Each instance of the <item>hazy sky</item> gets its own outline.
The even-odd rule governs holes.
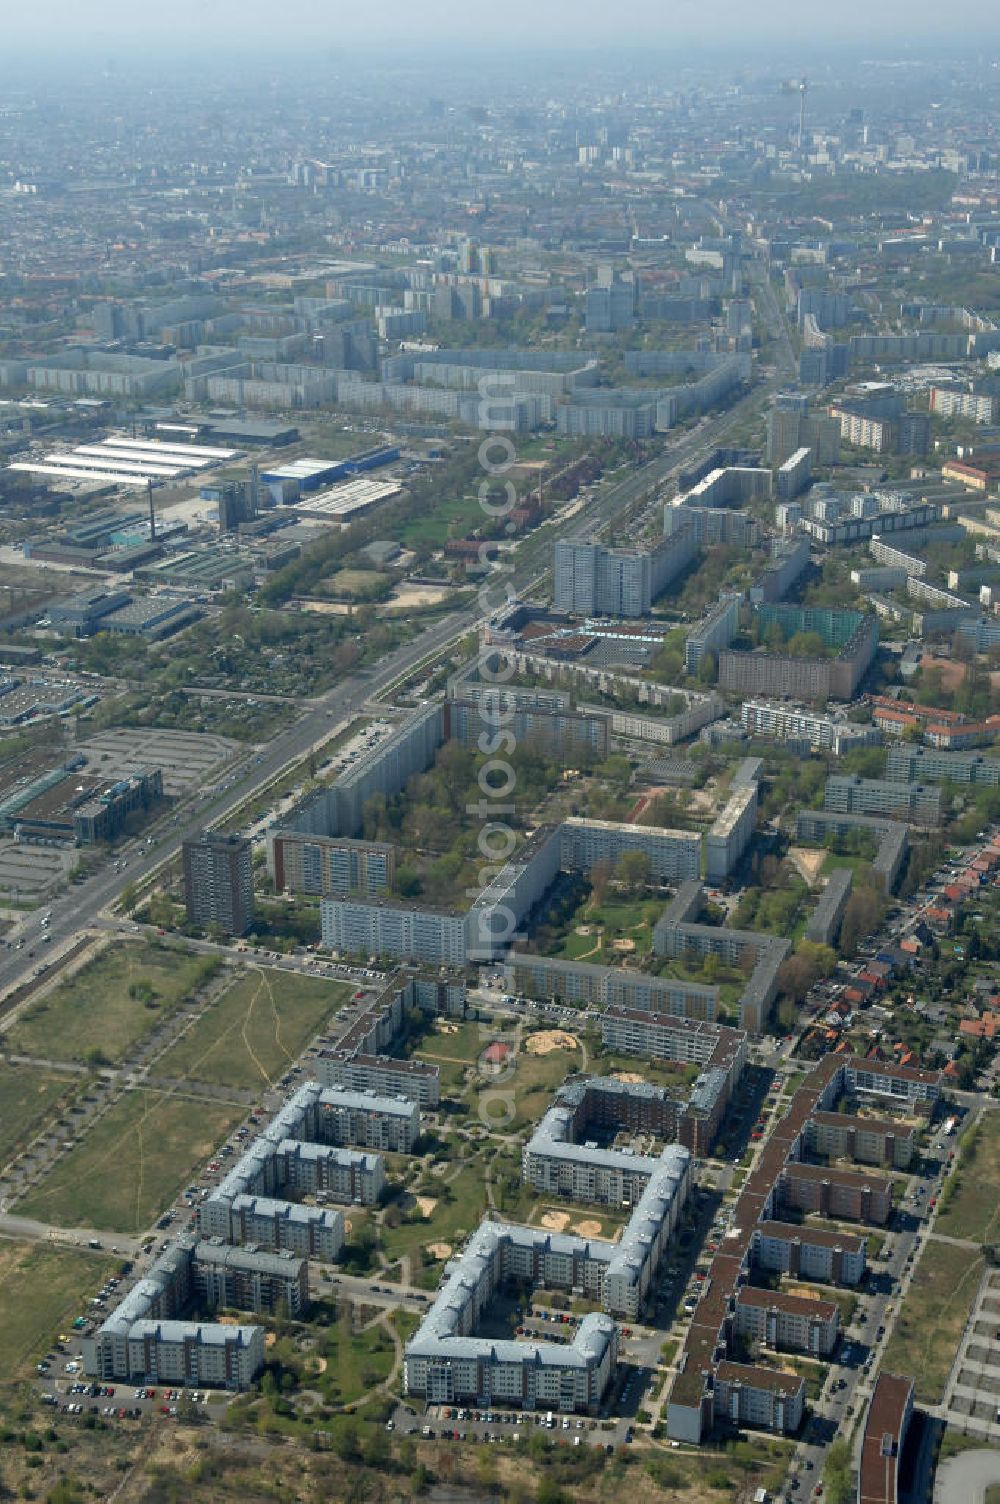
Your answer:
[[[473,0],[378,0],[369,5],[341,0],[117,0],[48,0],[37,6],[10,1],[2,7],[4,43],[29,44],[40,53],[77,47],[127,50],[132,44],[155,37],[178,47],[204,41],[250,44],[334,43],[380,45],[403,43],[509,44],[513,48],[531,42],[570,49],[612,44],[623,48],[668,47],[676,40],[736,46],[746,41],[777,41],[809,50],[820,37],[863,46],[876,40],[902,52],[908,41],[942,40],[961,50],[1000,43],[1000,7],[995,0],[950,0],[946,6],[926,0],[761,0],[634,0],[622,6],[603,0]]]

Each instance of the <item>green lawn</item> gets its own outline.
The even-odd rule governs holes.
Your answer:
[[[38,1068],[0,1063],[0,1165],[4,1165],[15,1149],[26,1141],[50,1116],[55,1103],[79,1084],[73,1076]]]
[[[252,1088],[275,1081],[299,1055],[305,1045],[352,992],[349,986],[322,978],[302,976],[276,969],[253,969],[237,977],[235,981],[157,1062],[157,1075],[170,1078],[188,1077],[216,1085]]]
[[[663,910],[662,901],[644,900],[629,902],[610,899],[599,905],[590,903],[589,898],[573,916],[563,937],[552,953],[563,958],[576,960],[583,959],[596,964],[619,964],[630,957],[640,957],[650,954],[652,947],[652,930]],[[634,947],[627,952],[614,947],[615,940],[631,941]],[[577,934],[577,927],[589,929],[589,934]]]
[[[524,1040],[515,1058],[513,1071],[496,1082],[484,1077],[476,1082],[474,1089],[484,1110],[482,1121],[503,1131],[515,1131],[539,1120],[549,1106],[554,1092],[568,1074],[580,1070],[582,1059],[580,1048],[558,1049],[543,1055],[529,1053]],[[507,1094],[514,1110],[512,1117],[500,1104]],[[477,1104],[473,1101],[472,1112],[476,1116]],[[491,1106],[482,1099],[491,1099],[495,1105]]]
[[[236,1107],[144,1090],[131,1090],[115,1103],[83,1138],[18,1205],[19,1213],[62,1226],[93,1227],[111,1232],[138,1233],[145,1231],[214,1150],[243,1112]]]
[[[935,1230],[945,1235],[980,1243],[993,1242],[1000,1227],[1000,1114],[989,1112],[961,1135],[956,1167],[943,1192]]]
[[[0,1328],[0,1368],[6,1380],[20,1375],[47,1350],[54,1337],[86,1309],[86,1300],[95,1294],[118,1260],[90,1256],[75,1250],[40,1244],[4,1243],[0,1243],[0,1303],[4,1312]]]
[[[333,1406],[348,1405],[363,1401],[372,1389],[387,1378],[392,1368],[395,1350],[391,1335],[380,1325],[374,1325],[355,1334],[349,1312],[329,1322],[329,1312],[324,1306],[313,1312],[325,1318],[321,1323],[312,1321],[308,1330],[308,1349],[303,1353],[294,1336],[279,1338],[269,1355],[297,1368],[301,1365],[301,1387],[320,1393],[324,1403]]]
[[[870,875],[872,863],[872,855],[842,855],[832,852],[827,854],[820,870],[823,876],[829,876],[836,868],[848,868],[855,874]]]
[[[913,1280],[900,1309],[882,1366],[885,1370],[914,1375],[917,1399],[932,1404],[940,1401],[983,1271],[983,1259],[973,1251],[956,1246],[932,1242],[926,1245],[917,1265]]]
[[[417,1206],[403,1213],[399,1226],[392,1226],[389,1220],[384,1220],[381,1243],[390,1262],[408,1254],[413,1260],[415,1272],[424,1260],[421,1250],[428,1250],[426,1261],[439,1267],[443,1260],[436,1251],[437,1245],[447,1245],[452,1248],[474,1230],[480,1221],[486,1206],[486,1195],[482,1163],[476,1162],[465,1166],[450,1180],[432,1176],[425,1189],[417,1193],[436,1202],[429,1215],[423,1216]]]
[[[403,528],[399,541],[405,548],[423,545],[440,548],[451,536],[462,537],[467,530],[483,523],[485,515],[477,497],[460,497],[440,502],[435,508],[432,516],[416,517]]]
[[[63,1060],[83,1060],[96,1049],[110,1062],[119,1062],[131,1047],[184,998],[202,987],[219,965],[215,959],[154,942],[118,942],[110,945],[75,974],[25,1010],[7,1037],[8,1048],[16,1053]]]

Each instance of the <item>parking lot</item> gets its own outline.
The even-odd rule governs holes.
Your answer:
[[[206,785],[213,771],[234,757],[240,749],[236,743],[215,734],[149,728],[117,727],[97,733],[80,744],[79,750],[83,752],[92,768],[113,770],[117,777],[125,778],[150,768],[162,769],[164,793],[172,797]]]

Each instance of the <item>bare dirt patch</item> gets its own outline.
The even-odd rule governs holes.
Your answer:
[[[451,1244],[444,1242],[436,1242],[427,1245],[427,1251],[436,1259],[443,1260],[447,1259],[451,1256],[453,1249]]]
[[[558,1050],[578,1048],[578,1041],[573,1035],[561,1030],[551,1030],[538,1032],[528,1037],[525,1043],[526,1053],[537,1055],[544,1055]]]
[[[614,1072],[613,1078],[627,1084],[638,1084],[644,1082],[644,1077],[637,1073],[633,1072]]]
[[[574,1225],[574,1230],[578,1235],[588,1238],[598,1238],[602,1236],[603,1224],[599,1221],[595,1219],[584,1219]]]
[[[563,1232],[571,1219],[567,1213],[550,1211],[542,1214],[540,1224],[547,1229],[558,1232]]]
[[[791,848],[787,851],[788,859],[802,877],[812,887],[818,882],[820,873],[827,856],[826,851],[819,851],[807,848]]]
[[[417,607],[432,606],[440,604],[452,594],[452,588],[448,586],[421,586],[410,584],[405,584],[396,587],[389,599],[382,608],[385,612],[398,612]]]

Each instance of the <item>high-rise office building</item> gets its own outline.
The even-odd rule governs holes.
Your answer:
[[[228,934],[243,935],[251,926],[254,910],[251,845],[245,838],[208,831],[200,836],[183,842],[183,862],[185,901],[189,920],[200,927],[217,926]]]

